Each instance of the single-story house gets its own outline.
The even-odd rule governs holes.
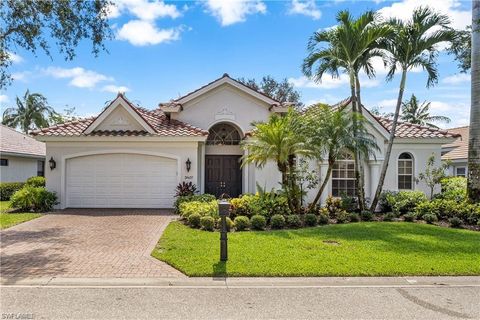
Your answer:
[[[46,150],[45,143],[38,141],[31,137],[6,126],[0,124],[0,182],[23,182],[27,179],[33,176],[44,176],[45,169],[45,158]]]
[[[46,172],[47,188],[59,194],[60,208],[73,207],[143,207],[166,208],[172,207],[176,185],[183,181],[191,181],[204,193],[236,195],[255,192],[257,183],[268,190],[279,187],[280,175],[275,164],[271,162],[262,168],[251,165],[241,167],[240,160],[244,152],[239,144],[244,139],[253,139],[248,133],[253,129],[252,121],[266,121],[272,113],[285,113],[289,106],[279,102],[225,75],[183,96],[159,105],[156,110],[148,110],[133,104],[121,93],[97,116],[43,129],[35,132],[37,139],[46,143],[48,159],[55,162],[55,168]],[[427,159],[433,152],[440,162],[441,145],[452,142],[456,136],[448,132],[406,123],[400,123],[385,184],[385,190],[411,189],[428,190],[424,184],[415,184],[414,179],[424,168]],[[366,162],[366,195],[372,197],[379,178],[391,121],[387,119],[375,117],[365,110],[365,114],[369,122],[369,129],[377,140],[380,150]],[[336,164],[332,178],[322,200],[329,194],[354,193],[353,159],[343,159]],[[313,163],[322,176],[326,173],[327,166],[323,163]],[[348,105],[351,101],[345,100],[341,105]]]
[[[460,136],[453,142],[442,146],[442,160],[448,160],[451,162],[451,166],[448,169],[448,174],[451,176],[456,176],[467,177],[468,169],[468,153],[469,131],[469,126],[465,126],[461,127],[453,128],[447,130],[452,133],[458,134]]]

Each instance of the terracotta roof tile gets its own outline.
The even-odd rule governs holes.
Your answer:
[[[459,137],[459,135],[445,130],[437,129],[425,126],[398,121],[396,130],[395,137],[400,138],[454,138]],[[380,117],[375,118],[390,132],[393,122],[391,119]]]
[[[13,129],[3,125],[0,125],[0,153],[15,153],[28,155],[41,156],[45,156],[46,153],[45,148],[45,143],[37,141],[33,138],[25,134],[19,132]]]

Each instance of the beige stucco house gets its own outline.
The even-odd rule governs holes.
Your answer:
[[[447,170],[450,176],[454,176],[467,177],[468,173],[468,150],[469,130],[469,126],[460,127],[448,129],[449,132],[454,133],[460,136],[453,142],[442,146],[442,160],[446,161],[450,161],[451,164]]]
[[[288,109],[288,105],[283,104],[234,80],[226,74],[220,78],[184,96],[159,105],[156,110],[148,110],[132,104],[122,93],[96,117],[75,121],[34,132],[38,140],[46,142],[48,159],[53,159],[56,165],[55,169],[46,171],[47,188],[59,194],[60,208],[73,207],[139,207],[170,208],[174,201],[174,189],[179,182],[190,181],[196,184],[202,193],[238,195],[242,193],[256,192],[256,183],[268,189],[279,187],[280,174],[273,162],[260,169],[252,165],[240,167],[240,158],[244,153],[239,144],[244,139],[249,139],[253,121],[266,121],[271,113],[285,113]],[[405,123],[400,123],[385,184],[385,190],[409,189],[428,190],[423,184],[415,184],[414,179],[423,168],[429,155],[434,153],[440,162],[441,145],[453,141],[455,136],[448,132]],[[366,195],[371,196],[374,192],[379,176],[390,125],[390,120],[375,117],[364,110],[370,124],[370,130],[377,140],[381,150],[366,163]],[[338,162],[323,199],[329,194],[353,193],[353,160],[346,159]],[[320,163],[311,163],[321,174],[325,174],[327,165]],[[350,104],[347,99],[342,105]]]

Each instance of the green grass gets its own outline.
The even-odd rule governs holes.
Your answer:
[[[7,210],[10,209],[10,201],[0,201],[0,229],[4,229],[18,224],[24,222],[37,218],[41,216],[41,214],[35,213],[6,213]]]
[[[480,232],[445,228],[425,224],[411,223],[376,222],[333,225],[293,230],[254,232],[239,232],[229,233],[229,260],[225,263],[219,262],[219,233],[192,229],[179,222],[172,222],[166,229],[157,246],[151,255],[166,262],[190,276],[372,276],[427,275],[480,275]],[[323,241],[335,241],[332,245]]]

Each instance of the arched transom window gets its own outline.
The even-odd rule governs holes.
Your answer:
[[[405,153],[401,153],[398,159],[398,190],[413,190],[413,183],[414,161],[413,156],[409,153],[403,152]]]
[[[215,125],[209,130],[209,134],[207,140],[207,145],[239,145],[241,138],[239,131],[233,126],[229,124],[225,123],[220,123]]]

